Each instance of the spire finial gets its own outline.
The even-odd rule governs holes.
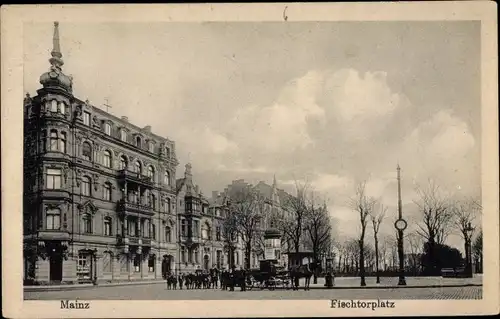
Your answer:
[[[59,28],[59,22],[55,21],[54,23],[53,44],[53,48],[51,54],[52,57],[49,60],[50,64],[54,67],[59,70],[61,70],[61,68],[64,63],[62,59],[62,55],[60,47]]]
[[[275,188],[277,184],[276,181],[276,176],[274,173],[273,178],[273,185]]]

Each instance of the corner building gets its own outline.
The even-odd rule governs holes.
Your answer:
[[[164,272],[175,271],[177,251],[177,230],[175,174],[178,163],[175,153],[175,143],[169,139],[153,134],[149,126],[141,128],[130,123],[126,117],[118,118],[73,95],[73,79],[62,72],[63,61],[59,41],[59,31],[57,21],[54,25],[53,48],[51,54],[49,71],[41,75],[40,82],[42,86],[32,98],[28,93],[24,101],[24,188],[23,207],[24,229],[23,235],[24,279],[26,284],[77,283],[96,281],[119,281],[161,279]]]

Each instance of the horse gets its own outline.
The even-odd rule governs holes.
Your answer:
[[[310,269],[308,264],[304,265],[298,266],[292,266],[290,270],[290,278],[292,282],[292,289],[294,290],[298,290],[299,284],[299,282],[301,278],[305,278],[305,283],[304,290],[310,290],[310,281],[313,274],[313,273]]]

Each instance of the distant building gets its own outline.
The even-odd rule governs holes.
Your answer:
[[[149,126],[142,128],[130,123],[126,117],[118,118],[74,96],[72,78],[62,72],[63,61],[60,48],[58,23],[55,23],[49,71],[40,76],[41,87],[33,97],[27,95],[24,101],[24,202],[23,207],[24,229],[23,237],[24,277],[26,282],[48,283],[154,279],[162,278],[162,271],[175,271],[175,258],[177,254],[176,233],[177,226],[175,176],[178,163],[175,152],[175,143],[167,138],[153,134]]]

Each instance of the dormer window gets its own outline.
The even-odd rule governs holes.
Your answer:
[[[65,114],[66,104],[64,102],[60,102],[59,105],[60,112],[61,114]]]
[[[165,154],[167,158],[170,158],[170,150],[167,146],[165,149]]]
[[[136,147],[141,148],[141,140],[140,136],[137,136],[136,139]]]
[[[105,122],[107,123],[104,123],[104,130],[106,135],[111,136],[111,124],[109,122]]]
[[[127,142],[127,131],[125,129],[121,129],[120,132],[120,137],[121,141],[126,142]]]
[[[149,152],[154,153],[154,143],[151,141],[150,140],[148,144]]]
[[[83,112],[83,121],[84,125],[90,126],[90,113],[88,112]]]

